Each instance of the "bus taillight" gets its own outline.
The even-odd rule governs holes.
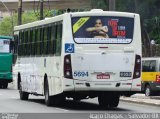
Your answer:
[[[66,78],[73,79],[72,73],[71,60],[71,55],[66,55],[64,58],[64,77]]]
[[[134,70],[133,79],[138,78],[141,76],[141,56],[140,55],[136,55],[135,61],[135,65]]]
[[[156,82],[160,83],[160,75],[156,75]]]

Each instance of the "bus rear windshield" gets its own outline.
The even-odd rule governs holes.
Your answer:
[[[10,51],[10,39],[0,39],[0,53],[9,53]]]
[[[123,17],[99,16],[92,16],[90,17],[73,17],[72,20],[72,26],[74,41],[77,43],[99,43],[116,44],[128,44],[132,42],[133,38],[134,20],[134,18]]]

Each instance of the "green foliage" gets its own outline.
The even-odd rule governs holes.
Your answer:
[[[149,33],[150,38],[156,41],[156,43],[160,44],[160,16],[157,16],[150,19],[146,19],[145,21],[145,24]]]
[[[0,35],[8,35],[6,36],[10,35],[9,36],[13,35],[13,30],[14,26],[16,26],[18,22],[18,16],[17,14],[13,14],[13,16],[12,17],[8,16],[4,18],[3,19],[0,23]],[[39,11],[26,11],[28,12],[24,12],[22,15],[22,24],[24,24],[39,20],[40,16],[40,15]],[[51,17],[55,15],[61,14],[65,11],[61,10],[44,10],[44,17]]]
[[[26,12],[22,14],[22,24],[24,24],[38,20],[37,16],[33,13],[35,12]]]
[[[18,15],[16,14],[15,13],[12,17],[8,16],[4,18],[3,19],[0,23],[0,35],[8,35],[6,36],[10,35],[9,36],[13,35],[13,29],[15,25],[16,27],[18,20]],[[25,12],[24,14],[23,12],[22,19],[22,24],[28,23],[31,22],[38,20],[36,16],[33,12]]]
[[[0,35],[4,35],[9,36],[7,35],[12,35],[13,32],[12,21],[11,17],[8,17],[4,18],[2,22],[0,24]]]
[[[108,0],[91,0],[91,7],[95,9],[99,9],[108,10],[109,8],[108,4],[109,4]]]

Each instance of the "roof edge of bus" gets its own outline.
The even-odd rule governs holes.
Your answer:
[[[14,37],[10,36],[6,36],[0,35],[0,38],[3,39],[12,39]]]
[[[144,59],[160,59],[160,56],[155,56],[157,57],[142,57],[142,61]]]
[[[138,13],[128,12],[116,11],[105,11],[102,9],[91,9],[90,12],[106,12],[110,13],[108,12],[115,13],[123,13],[132,14],[136,14]]]
[[[139,15],[138,13],[130,12],[114,11],[105,11],[101,9],[92,9],[89,11],[75,12],[68,12],[71,13],[73,16],[77,14],[77,13],[81,15],[88,13],[86,14],[92,14],[100,12],[103,14],[107,13],[107,14],[112,16],[113,13],[118,15],[118,14],[123,16],[123,15],[127,14],[131,16],[138,16],[136,15],[140,16]],[[99,13],[98,15],[100,15]]]
[[[60,14],[62,15],[58,15],[53,17],[48,17],[42,20],[39,20],[32,22],[20,25],[14,26],[14,31],[18,30],[17,29],[22,27],[23,26],[31,25],[36,23],[39,24],[45,24],[43,22],[46,20],[52,20],[52,18],[54,18],[56,22],[56,18],[58,22],[58,18],[63,17],[64,14]],[[19,29],[22,30],[24,29]]]
[[[126,14],[127,13],[128,15],[134,17],[132,16],[138,15],[140,14],[128,12],[113,11],[104,11],[101,9],[92,9],[89,11],[75,12],[67,12],[63,14],[52,17],[47,18],[42,20],[35,21],[33,22],[20,25],[14,27],[14,31],[22,30],[26,28],[28,28],[29,24],[31,27],[31,25],[35,25],[33,27],[39,26],[34,24],[41,24],[43,25],[48,24],[43,22],[47,20],[48,22],[55,22],[59,20],[60,17],[61,19],[64,15],[68,14],[72,14],[73,16],[75,15],[76,17],[79,13],[80,16],[85,14],[87,15],[91,15],[95,13],[101,12],[105,14],[105,13],[109,13],[107,14],[112,16],[113,13],[115,13],[119,15],[123,15],[122,16]],[[31,28],[30,26],[29,28]],[[54,18],[54,21],[53,20]]]

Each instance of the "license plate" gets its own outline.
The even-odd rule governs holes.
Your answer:
[[[120,77],[131,77],[132,75],[132,73],[130,72],[120,72]]]
[[[101,74],[97,74],[97,79],[110,79],[110,75],[109,74],[105,74],[103,73]]]

